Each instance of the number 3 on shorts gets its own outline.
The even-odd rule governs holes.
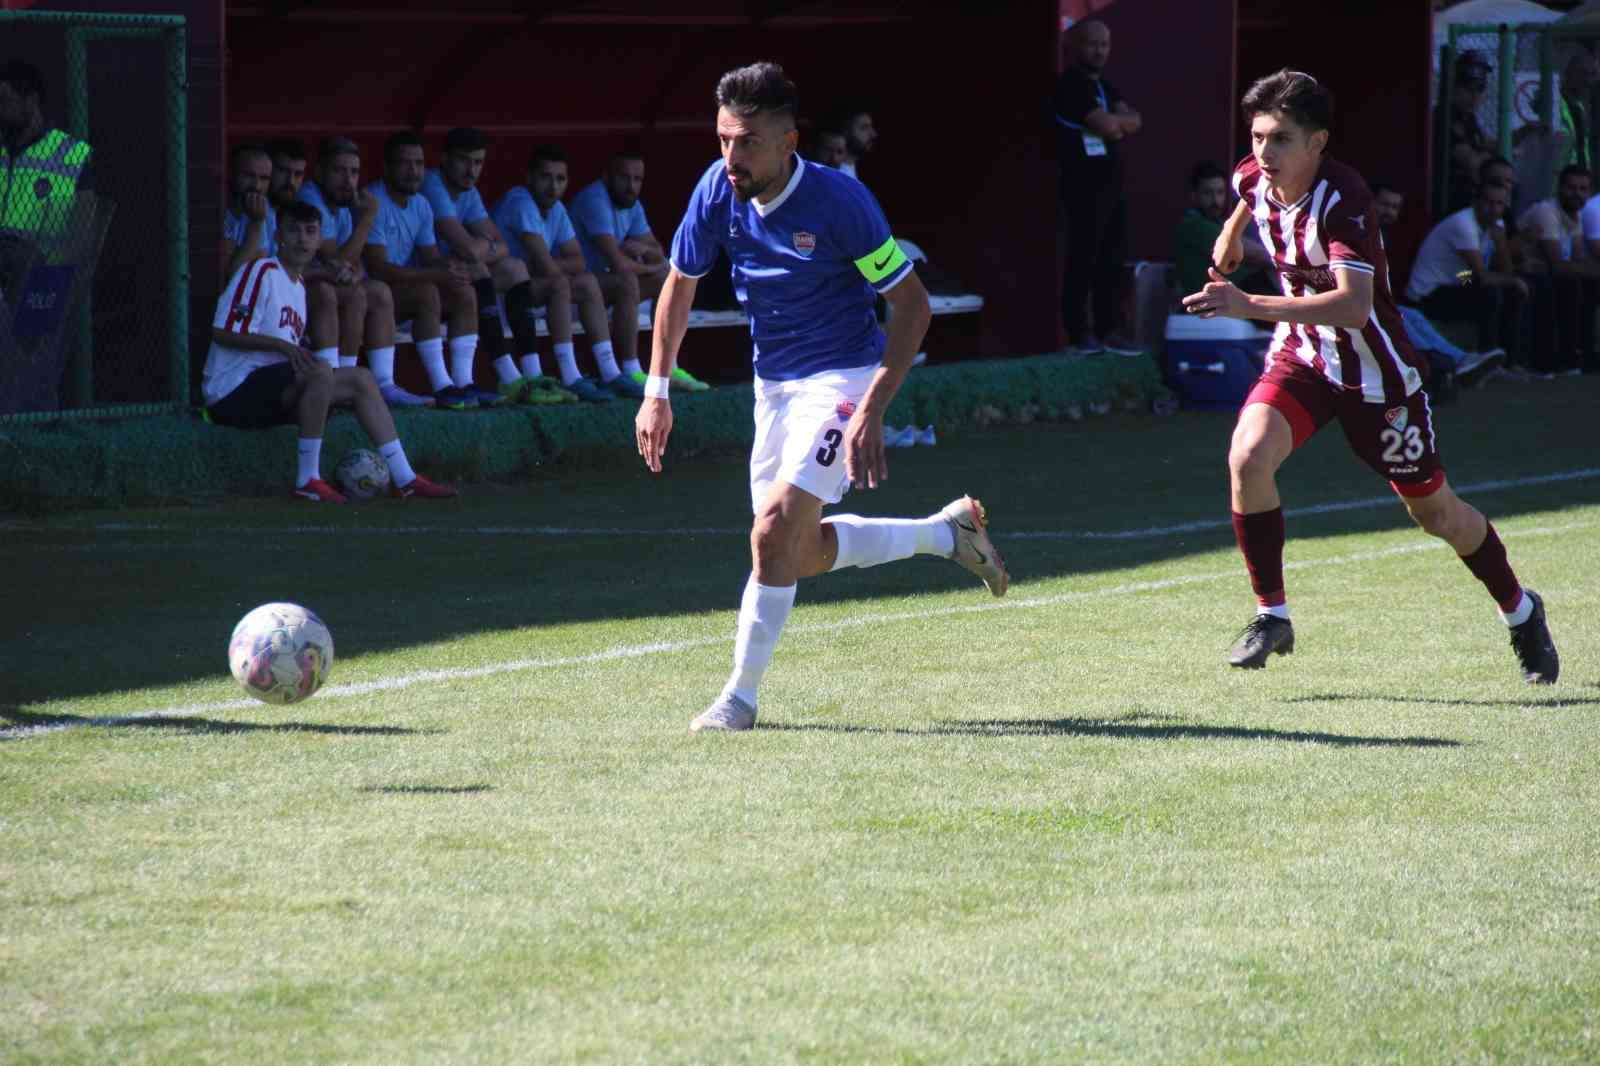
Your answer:
[[[842,432],[837,429],[828,429],[823,436],[823,445],[816,454],[816,460],[823,467],[831,466],[837,455],[838,448],[842,440]]]
[[[1385,446],[1382,456],[1384,462],[1399,463],[1402,459],[1415,462],[1423,454],[1424,448],[1420,438],[1420,429],[1414,425],[1406,428],[1404,433],[1393,428],[1384,429],[1380,434],[1380,440]]]

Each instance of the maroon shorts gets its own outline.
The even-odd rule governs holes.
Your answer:
[[[1337,418],[1354,452],[1371,468],[1389,481],[1395,492],[1406,497],[1424,497],[1438,490],[1444,483],[1445,471],[1437,449],[1426,391],[1418,389],[1400,405],[1392,407],[1364,401],[1359,393],[1339,390],[1309,366],[1289,357],[1279,356],[1259,379],[1245,400],[1245,405],[1262,402],[1280,412],[1288,420],[1296,449],[1331,420]]]

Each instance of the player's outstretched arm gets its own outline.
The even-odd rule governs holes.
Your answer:
[[[1333,268],[1336,289],[1301,297],[1261,296],[1244,293],[1211,267],[1208,272],[1212,280],[1199,292],[1184,297],[1183,302],[1186,311],[1204,318],[1227,317],[1357,329],[1365,325],[1371,316],[1373,300],[1373,276],[1369,271]]]
[[[697,284],[697,278],[685,276],[672,267],[668,273],[657,301],[652,338],[652,356],[645,397],[636,417],[636,447],[651,471],[659,474],[673,419],[667,387],[676,364],[677,353],[687,329],[688,317]]]
[[[890,308],[883,361],[865,395],[846,428],[844,453],[847,474],[855,488],[874,488],[887,479],[887,462],[883,436],[883,420],[889,405],[898,391],[924,338],[931,319],[931,311],[926,289],[914,270],[908,270],[904,277],[883,295]]]

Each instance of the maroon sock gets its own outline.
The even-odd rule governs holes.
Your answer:
[[[1251,584],[1261,606],[1279,606],[1285,603],[1283,571],[1283,550],[1286,538],[1284,515],[1281,507],[1269,511],[1245,515],[1234,511],[1232,518],[1236,539],[1250,577]]]
[[[1492,524],[1488,522],[1486,536],[1481,546],[1470,555],[1461,556],[1462,561],[1477,579],[1484,584],[1502,612],[1511,614],[1521,602],[1522,588],[1509,564],[1504,546]]]

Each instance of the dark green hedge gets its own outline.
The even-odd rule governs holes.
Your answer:
[[[255,432],[212,426],[199,418],[176,415],[0,428],[0,504],[13,511],[283,492],[297,433],[291,425]],[[1159,370],[1150,358],[1040,356],[915,368],[885,419],[891,425],[961,426],[1074,419],[1112,407],[1146,410],[1161,385]],[[632,427],[637,404],[620,400],[609,404],[484,410],[472,412],[402,411],[395,418],[412,462],[436,477],[469,481],[510,479],[551,464],[635,462]],[[720,450],[743,450],[753,438],[751,389],[729,385],[707,393],[675,395],[672,450],[680,458]],[[325,470],[348,449],[369,444],[353,417],[344,414],[330,420],[324,444]]]

